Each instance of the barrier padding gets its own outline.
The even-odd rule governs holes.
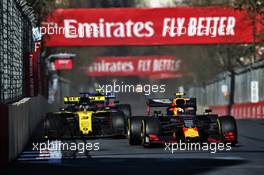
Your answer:
[[[46,113],[50,111],[52,107],[48,104],[46,99],[42,96],[39,96],[31,98],[25,98],[17,102],[10,104],[6,105],[0,104],[0,167],[6,167],[11,161],[15,160],[18,156],[24,149],[37,126],[42,120]]]
[[[231,111],[231,115],[238,119],[263,119],[264,117],[264,101],[261,101],[257,103],[246,102],[244,103],[240,103],[232,105]],[[216,113],[220,115],[227,115],[228,106],[226,105],[223,105],[219,106],[209,106],[209,108],[213,110],[213,113]]]

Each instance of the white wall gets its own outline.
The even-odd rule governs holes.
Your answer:
[[[38,97],[29,98],[25,98],[8,106],[9,110],[9,161],[11,161],[15,159],[20,154],[27,144],[30,137],[36,128],[37,126],[42,120],[46,113],[47,112],[51,109],[51,106],[48,104],[46,99],[42,96],[36,96]]]

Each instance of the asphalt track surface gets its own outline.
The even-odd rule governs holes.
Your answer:
[[[90,151],[82,152],[82,147],[80,147],[79,152],[74,150],[46,151],[41,152],[34,149],[32,142],[38,143],[42,141],[34,138],[28,146],[15,162],[13,163],[5,173],[12,174],[31,174],[38,175],[42,174],[49,175],[53,174],[56,175],[73,174],[71,175],[88,174],[96,175],[103,174],[113,174],[117,175],[126,174],[176,174],[233,174],[237,175],[244,174],[264,174],[264,120],[238,120],[239,137],[239,144],[228,151],[219,151],[214,154],[209,151],[175,151],[173,154],[164,148],[167,147],[145,148],[141,146],[129,146],[127,139],[112,139],[108,138],[92,139],[84,141],[87,143],[99,143],[100,150],[94,151]],[[62,143],[69,143],[84,144],[83,140],[76,139],[74,140],[61,140]],[[53,143],[57,143],[60,141],[49,141]],[[98,148],[93,145],[93,149]]]

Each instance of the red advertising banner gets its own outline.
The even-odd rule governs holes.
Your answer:
[[[30,53],[32,54],[29,54],[26,62],[25,62],[27,65],[27,70],[25,75],[26,81],[25,80],[26,92],[26,96],[28,97],[32,97],[37,95],[38,79],[38,73],[37,58],[34,53]]]
[[[249,43],[253,41],[253,23],[246,11],[242,11],[236,10],[230,7],[187,7],[165,8],[133,8],[89,9],[59,9],[50,14],[46,21],[40,29],[41,33],[45,34],[45,44],[47,47],[66,46],[84,46],[131,45],[159,45],[182,44],[215,44],[238,43]],[[256,27],[259,29],[259,25]]]
[[[88,76],[130,76],[147,77],[160,79],[163,78],[174,78],[181,77],[187,74],[183,72],[182,67],[181,60],[176,59],[174,56],[125,56],[123,57],[99,57],[87,68],[85,70]]]
[[[71,58],[57,58],[57,60],[56,58],[54,62],[55,66],[55,69],[58,70],[71,70],[73,67],[73,62]]]
[[[29,53],[27,58],[25,60],[25,84],[26,96],[29,97],[37,96],[40,88],[39,86],[40,84],[40,68],[38,62],[38,60],[40,52],[40,47],[39,43],[35,43],[35,49],[33,53]]]

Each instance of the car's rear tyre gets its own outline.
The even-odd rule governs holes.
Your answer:
[[[136,117],[132,117],[128,118],[128,129],[127,133],[130,146],[131,145],[140,145],[142,143],[141,132],[141,125],[142,121],[144,118],[145,117],[137,116]]]
[[[112,122],[112,126],[113,134],[115,135],[122,136],[122,135],[124,136],[126,134],[125,129],[125,117],[123,112],[119,111],[117,112],[115,112],[111,113]]]
[[[220,134],[224,136],[229,133],[234,133],[234,139],[231,141],[231,145],[234,146],[237,142],[237,137],[238,133],[237,128],[236,121],[233,116],[221,116],[223,117],[219,117],[218,120],[219,130]]]
[[[150,141],[149,140],[149,135],[152,134],[158,136],[160,133],[160,124],[158,120],[158,119],[150,117],[146,117],[143,121],[142,119],[141,131],[142,145],[145,147],[150,147],[151,145]]]
[[[128,118],[130,118],[132,116],[131,107],[129,104],[120,104],[118,105],[117,106],[118,110],[123,112],[125,117],[126,133],[128,128],[128,122],[127,124]]]
[[[130,116],[131,118],[132,113],[131,110],[131,106],[128,104],[120,104],[118,105],[117,106],[118,110],[122,111],[124,114],[127,120]]]
[[[61,125],[62,125],[60,118],[57,118],[59,117],[51,113],[48,113],[46,116],[45,120],[44,121],[44,137],[46,138],[50,138],[55,139],[60,138],[62,134],[61,131],[61,127],[62,129]]]

